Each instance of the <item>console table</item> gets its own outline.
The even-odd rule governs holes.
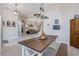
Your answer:
[[[42,55],[42,54],[51,44],[52,43],[56,41],[57,36],[51,35],[47,35],[46,34],[47,38],[46,40],[39,39],[39,37],[35,38],[33,38],[25,40],[18,42],[22,47],[22,56],[34,56],[36,53],[38,56]]]

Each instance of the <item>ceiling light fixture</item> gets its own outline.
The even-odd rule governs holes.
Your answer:
[[[14,14],[18,14],[17,8],[18,4],[16,3],[15,2],[15,7]]]
[[[50,17],[46,16],[45,11],[43,7],[45,6],[43,5],[45,4],[41,3],[40,8],[40,10],[36,13],[33,15],[42,19],[48,19]]]

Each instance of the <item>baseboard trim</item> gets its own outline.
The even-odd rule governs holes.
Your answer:
[[[69,45],[71,44],[67,42],[55,41],[58,43],[67,43],[65,44]]]

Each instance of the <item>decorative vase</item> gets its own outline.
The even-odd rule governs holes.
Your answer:
[[[39,35],[40,40],[45,40],[46,39],[46,35],[43,31],[40,36]]]
[[[42,40],[46,39],[46,35],[43,30],[43,22],[45,21],[42,21],[41,26],[41,32],[39,34],[39,38]]]

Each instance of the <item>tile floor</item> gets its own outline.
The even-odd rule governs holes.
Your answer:
[[[18,44],[8,47],[3,47],[3,49],[1,55],[4,56],[21,56],[21,46]],[[68,46],[68,56],[79,56],[79,49],[75,48],[71,46]]]
[[[21,56],[21,47],[18,43],[17,44],[18,40],[15,41],[13,41],[13,43],[4,44],[4,45],[1,52],[1,56]],[[79,49],[76,48],[71,46],[68,46],[68,56],[79,56]],[[20,42],[21,38],[23,41],[23,38],[26,38],[26,37],[21,37],[19,40]],[[29,37],[27,35],[27,38],[28,40]],[[35,36],[35,35],[31,37],[30,38],[31,38]],[[15,44],[14,45],[14,43],[15,43]],[[50,50],[51,50],[51,49],[50,48]],[[54,53],[54,55],[55,55],[55,54]]]
[[[68,46],[68,55],[71,56],[79,56],[79,49],[76,48],[71,46]]]
[[[17,45],[15,45],[8,47],[3,47],[2,51],[1,52],[1,56],[21,56],[21,47],[20,46],[16,44]]]

